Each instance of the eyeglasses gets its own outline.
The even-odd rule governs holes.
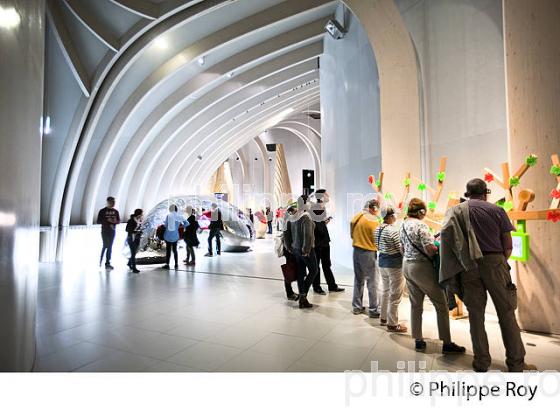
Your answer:
[[[487,194],[485,195],[490,195],[492,191],[490,190],[492,189],[487,188],[485,192]]]

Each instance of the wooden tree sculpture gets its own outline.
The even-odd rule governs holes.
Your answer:
[[[413,176],[413,178],[418,184],[417,188],[422,194],[425,190],[429,192],[429,200],[427,205],[428,211],[425,221],[433,230],[440,231],[445,212],[441,213],[437,213],[438,203],[440,200],[444,185],[446,174],[447,157],[441,157],[437,174],[437,185],[433,187],[425,183],[424,181],[417,177]],[[458,198],[448,201],[447,207],[452,206],[458,202]]]
[[[495,172],[488,168],[485,168],[484,180],[489,183],[494,182],[503,188],[505,193],[504,201],[500,204],[508,213],[509,218],[513,221],[540,220],[548,220],[555,222],[560,221],[560,162],[557,154],[551,155],[552,165],[550,171],[551,175],[555,177],[557,181],[557,186],[551,192],[552,201],[549,209],[541,210],[527,210],[529,204],[535,200],[535,193],[530,189],[524,188],[519,191],[516,198],[514,194],[514,188],[518,187],[523,176],[530,168],[536,165],[538,161],[538,157],[534,154],[530,154],[514,174],[510,177],[510,170],[508,162],[502,163],[502,177],[499,177]]]
[[[368,180],[372,188],[376,193],[380,193],[382,192],[383,184],[383,179],[384,173],[380,172],[377,181],[373,175],[368,176]]]

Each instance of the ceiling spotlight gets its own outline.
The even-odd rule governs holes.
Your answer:
[[[233,72],[230,72],[226,75],[230,78],[232,78],[234,76],[234,72],[232,71]]]
[[[168,47],[168,42],[162,37],[157,37],[153,42],[154,46],[155,46],[160,49],[167,49]]]
[[[239,161],[241,159],[238,157],[236,157],[236,160]]]
[[[347,33],[345,29],[341,26],[339,22],[335,20],[329,20],[325,26],[325,30],[336,40],[342,39],[345,35]]]
[[[254,160],[257,161],[258,161],[258,158],[255,157]]]
[[[200,66],[203,66],[205,63],[205,58],[206,57],[203,56],[199,57],[197,61]]]
[[[0,7],[0,28],[12,29],[16,27],[20,24],[21,20],[20,14],[12,7],[8,8]]]
[[[198,160],[202,160],[202,156],[200,155],[198,155],[197,158]]]

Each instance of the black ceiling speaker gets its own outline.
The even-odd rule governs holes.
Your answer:
[[[267,151],[270,152],[275,152],[276,150],[276,144],[266,144]]]

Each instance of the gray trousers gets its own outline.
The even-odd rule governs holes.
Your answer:
[[[423,305],[426,294],[436,309],[439,338],[446,344],[451,343],[449,316],[447,300],[444,290],[438,286],[433,265],[430,261],[409,261],[405,260],[403,263],[403,273],[406,280],[409,291],[409,297],[411,305],[411,332],[413,337],[418,340],[423,339],[422,330],[422,325]]]
[[[509,371],[523,372],[525,352],[518,325],[515,315],[515,310],[517,306],[517,297],[516,290],[508,287],[511,283],[511,277],[505,256],[498,254],[484,255],[478,270],[469,271],[462,274],[461,281],[464,292],[464,302],[468,310],[472,343],[474,355],[473,367],[478,370],[484,371],[488,369],[491,363],[488,340],[484,325],[485,319],[485,310],[487,302],[487,291],[490,295],[497,313],[501,330],[503,343],[506,349],[506,361]]]
[[[378,297],[377,293],[378,285],[378,274],[376,262],[376,252],[362,249],[355,247],[353,253],[353,261],[355,278],[354,279],[354,285],[352,305],[355,309],[363,309],[363,302],[364,284],[367,284],[369,307],[369,312],[374,313],[378,311]]]
[[[404,284],[404,280],[401,268],[379,268],[382,284],[380,318],[387,321],[388,326],[396,326],[398,323],[398,308],[402,298]]]

